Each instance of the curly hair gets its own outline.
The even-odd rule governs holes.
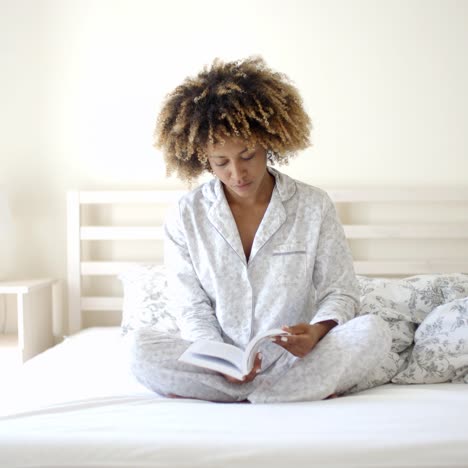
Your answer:
[[[245,140],[250,148],[259,144],[267,151],[271,162],[285,163],[300,150],[310,147],[309,135],[312,127],[310,119],[303,107],[302,100],[297,89],[284,74],[272,71],[261,57],[253,56],[245,59],[226,63],[216,58],[210,68],[206,67],[195,77],[189,77],[171,93],[167,96],[158,117],[154,134],[155,140],[154,146],[163,151],[168,176],[175,171],[180,179],[190,182],[206,170],[210,170],[207,153],[207,144],[223,144],[226,137],[239,137]]]

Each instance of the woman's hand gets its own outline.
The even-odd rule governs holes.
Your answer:
[[[281,328],[291,334],[284,336],[275,337],[272,341],[285,349],[294,355],[301,358],[307,355],[316,345],[337,323],[332,320],[312,324],[302,323],[292,326],[284,326]]]
[[[247,375],[241,380],[239,380],[233,377],[229,376],[225,374],[220,374],[225,377],[225,379],[232,383],[239,384],[247,383],[248,382],[252,381],[261,370],[261,366],[262,358],[261,353],[257,353],[254,363],[253,367],[250,373]]]

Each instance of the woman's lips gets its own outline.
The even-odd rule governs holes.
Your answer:
[[[236,185],[233,188],[237,190],[244,190],[248,188],[251,184],[253,182],[247,182],[247,183]]]

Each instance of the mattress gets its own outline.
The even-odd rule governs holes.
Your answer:
[[[426,385],[386,385],[348,396],[324,401],[267,405],[211,403],[187,399],[168,399],[150,392],[134,379],[128,369],[127,346],[118,328],[90,328],[68,338],[64,342],[27,362],[17,381],[3,386],[1,391],[0,444],[0,466],[5,467],[248,467],[468,467],[468,393],[466,385],[448,384]]]

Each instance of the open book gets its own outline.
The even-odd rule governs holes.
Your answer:
[[[248,343],[245,351],[233,345],[214,341],[200,340],[193,343],[186,350],[179,358],[180,361],[220,372],[240,380],[244,376],[250,373],[252,369],[258,349],[262,342],[274,336],[287,335],[290,333],[278,328],[276,329],[271,329],[259,334]]]

